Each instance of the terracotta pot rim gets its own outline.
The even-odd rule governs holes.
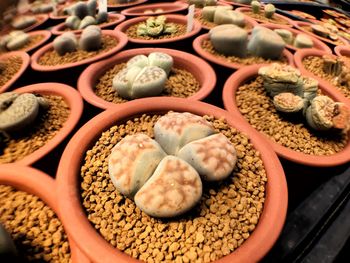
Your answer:
[[[250,5],[238,3],[224,0],[220,0],[221,2],[237,7],[250,7]]]
[[[43,146],[34,152],[28,155],[22,159],[14,163],[17,165],[24,165],[28,166],[34,163],[43,157],[50,152],[63,141],[74,128],[77,124],[82,114],[83,110],[83,101],[79,93],[73,88],[67,85],[59,83],[40,83],[27,86],[13,90],[13,92],[25,93],[25,92],[29,93],[50,94],[59,96],[63,97],[63,98],[70,108],[70,113],[68,118],[61,129],[57,133],[54,137]]]
[[[142,4],[148,1],[149,0],[136,0],[136,1],[128,3],[122,4],[112,5],[108,4],[107,7],[113,9],[117,9],[122,8],[129,7],[137,5]]]
[[[107,109],[111,107],[118,107],[124,103],[116,104],[112,102],[109,102],[96,95],[93,89],[96,82],[102,74],[114,66],[138,54],[148,54],[152,52],[163,52],[173,56],[175,63],[180,60],[180,63],[186,63],[184,61],[189,64],[201,68],[201,74],[203,71],[203,82],[200,87],[200,90],[193,95],[187,98],[193,100],[201,100],[208,96],[215,87],[216,81],[216,76],[215,72],[207,62],[200,58],[189,53],[173,49],[157,48],[138,48],[123,51],[108,59],[100,61],[89,66],[83,71],[78,80],[78,84],[77,86],[80,93],[85,100],[96,107],[103,109]]]
[[[303,29],[302,26],[305,25],[312,25],[314,24],[302,21],[294,21],[292,22],[294,26],[295,27],[300,30],[306,33],[307,34],[319,39],[324,42],[328,43],[334,46],[338,46],[338,44],[336,44],[331,40],[324,38],[313,33]],[[338,36],[339,40],[343,43],[340,45],[348,45],[348,41],[342,37],[340,36]]]
[[[342,54],[344,53],[342,52],[346,53],[350,53],[350,46],[348,45],[337,45],[339,46],[335,46],[334,51],[337,54],[335,55],[342,56],[347,56]]]
[[[72,32],[76,34],[82,33],[83,30],[82,29],[78,30],[74,30],[64,31],[65,27],[66,29],[65,22],[63,22],[55,26],[51,29],[52,34],[55,35],[60,35],[66,32]],[[120,14],[108,14],[109,17],[116,18],[116,20],[105,24],[99,25],[98,26],[102,29],[109,27],[114,26],[125,20],[126,17],[124,15]]]
[[[292,150],[277,143],[261,133],[265,139],[272,147],[278,155],[291,161],[305,165],[316,167],[326,167],[339,165],[350,161],[350,138],[346,147],[340,152],[330,156],[323,156],[309,155]],[[231,75],[227,80],[224,86],[223,93],[223,100],[225,109],[249,125],[248,121],[241,114],[236,104],[235,97],[236,90],[240,87],[240,85],[253,76],[257,75],[258,69],[263,65],[253,65],[241,69]],[[337,101],[341,101],[349,105],[345,98],[326,86],[324,82],[319,82],[319,88],[323,90]]]
[[[36,196],[52,209],[60,220],[61,222],[61,216],[59,213],[58,204],[56,198],[56,185],[55,180],[48,175],[41,171],[30,167],[18,165],[9,164],[0,165],[0,185],[6,185],[11,186],[19,190],[27,193]],[[70,237],[68,237],[71,251],[71,258],[73,262],[80,263],[82,262],[89,263],[89,261],[83,253],[78,249],[76,245]]]
[[[226,60],[219,58],[216,56],[206,51],[201,47],[201,43],[205,40],[209,40],[209,34],[207,33],[194,38],[196,39],[193,42],[193,47],[196,52],[202,57],[207,60],[211,62],[228,68],[237,69],[248,66],[246,65],[233,62],[227,62]],[[289,65],[294,65],[294,59],[292,53],[285,48],[282,53],[285,58],[286,56]]]
[[[170,43],[183,40],[191,37],[197,34],[198,34],[201,29],[201,26],[199,22],[194,19],[194,25],[192,31],[183,35],[171,38],[160,39],[152,40],[139,39],[133,38],[128,37],[128,39],[131,43],[146,44],[161,44]],[[119,24],[115,29],[120,31],[124,33],[129,27],[140,22],[144,21],[148,18],[153,16],[139,16],[141,17],[137,17],[130,19],[129,19]],[[184,24],[188,23],[187,22],[186,16],[182,15],[176,15],[168,14],[166,15],[165,15],[169,21],[170,22],[176,22]]]
[[[29,52],[35,49],[43,44],[50,39],[51,35],[52,35],[50,31],[46,30],[39,30],[37,31],[32,31],[27,33],[31,36],[42,35],[45,37],[43,39],[38,42],[34,45],[30,47],[29,47],[22,51]]]
[[[164,2],[148,4],[140,5],[122,10],[121,13],[122,14],[126,16],[144,16],[145,14],[139,10],[148,9],[152,9],[166,7],[172,6],[174,8],[167,10],[165,10],[162,12],[154,14],[155,15],[160,15],[178,12],[182,11],[187,9],[189,5],[187,3],[180,1],[176,1],[171,3],[167,2]]]
[[[293,27],[294,23],[293,25],[293,20],[292,20],[285,16],[281,15],[277,13],[276,13],[273,15],[288,22],[288,24],[282,24],[285,26],[289,27]],[[240,7],[234,10],[241,11],[244,15],[244,11],[251,11],[251,8],[249,7]],[[271,24],[275,24],[275,23],[267,23],[265,21],[258,19],[257,19],[250,17],[253,19],[262,24]],[[279,25],[278,23],[277,25]]]
[[[276,29],[280,28],[282,29],[286,29],[293,33],[293,37],[294,36],[298,34],[303,34],[308,36],[313,41],[314,45],[313,49],[321,50],[329,53],[332,54],[332,50],[324,43],[320,40],[311,35],[306,34],[305,32],[297,29],[291,28],[286,26],[282,26],[275,24],[261,24],[261,25],[271,29]],[[294,51],[300,50],[300,48],[297,48],[291,45],[287,44],[286,47],[291,50]],[[317,45],[317,49],[316,47]]]
[[[16,80],[20,78],[20,77],[25,71],[29,65],[30,63],[30,57],[26,52],[22,51],[15,51],[6,53],[0,55],[0,59],[5,59],[10,57],[17,56],[21,57],[22,60],[22,64],[20,68],[14,76],[0,88],[0,93],[4,92],[9,89],[11,85],[15,83]]]
[[[32,25],[26,28],[22,29],[22,31],[27,32],[32,30],[40,26],[46,22],[49,18],[50,17],[46,14],[38,14],[33,16],[37,17],[35,18],[39,18],[42,20],[40,21],[39,21]]]
[[[112,36],[118,40],[118,44],[107,52],[104,52],[96,56],[76,62],[71,63],[67,63],[62,65],[49,66],[41,65],[38,62],[39,58],[46,52],[53,49],[53,43],[49,43],[38,50],[32,55],[31,60],[31,66],[34,70],[39,71],[53,71],[71,68],[91,63],[107,57],[119,51],[126,45],[128,41],[127,36],[123,33],[118,31],[112,30],[102,30],[102,34]]]
[[[257,226],[250,238],[239,248],[229,256],[225,257],[221,262],[232,262],[233,258],[238,262],[257,261],[262,258],[273,245],[282,229],[287,209],[287,185],[281,164],[273,151],[260,135],[246,124],[235,119],[227,112],[214,106],[198,101],[188,102],[188,100],[176,98],[146,98],[126,103],[121,107],[110,108],[92,119],[79,130],[68,144],[62,156],[57,173],[58,190],[61,194],[59,205],[63,220],[74,240],[79,241],[80,249],[87,254],[92,261],[96,262],[138,262],[112,246],[100,236],[88,220],[80,203],[79,181],[80,167],[83,156],[86,151],[102,132],[120,120],[147,112],[151,113],[172,110],[183,112],[187,111],[201,115],[208,114],[226,118],[231,126],[235,127],[244,134],[248,134],[255,148],[261,153],[268,179],[264,209]],[[79,228],[74,227],[79,224]]]

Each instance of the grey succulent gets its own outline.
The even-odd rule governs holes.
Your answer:
[[[70,52],[76,51],[77,47],[77,40],[75,35],[71,32],[66,32],[60,36],[56,37],[53,43],[54,50],[61,56],[62,56],[67,53]]]
[[[24,29],[36,23],[37,21],[37,19],[33,16],[25,16],[18,18],[13,21],[12,23],[12,27],[14,27],[16,29]]]
[[[260,3],[257,1],[252,1],[251,4],[251,6],[253,13],[258,14],[260,13]]]
[[[91,25],[96,25],[97,23],[96,19],[92,16],[85,16],[81,21],[80,26],[79,24],[79,29],[83,29],[86,28]]]
[[[294,93],[282,92],[284,93],[280,93],[273,97],[273,103],[277,111],[283,112],[286,113],[294,113],[302,111],[305,105],[305,99],[297,95],[292,94]]]
[[[96,16],[96,20],[97,24],[100,24],[108,21],[108,13],[103,11],[104,12],[99,12]]]
[[[73,30],[77,30],[79,28],[81,21],[81,19],[77,16],[74,15],[67,17],[65,21],[65,23],[66,27],[71,29]]]
[[[102,34],[101,30],[98,26],[92,25],[91,25],[84,29],[79,40],[79,47],[83,50],[88,51],[92,51],[100,49],[102,45]]]
[[[266,18],[272,18],[276,10],[275,6],[272,4],[268,4],[266,5],[265,5],[264,9],[264,13]]]
[[[274,29],[274,33],[275,32],[280,36],[281,36],[285,43],[291,45],[293,44],[293,33],[287,29]]]
[[[314,45],[312,39],[308,36],[304,34],[298,34],[295,39],[294,42],[294,46],[298,48],[312,48]]]
[[[223,8],[220,8],[216,10],[214,16],[214,23],[219,25],[226,24],[232,24],[236,25],[240,27],[244,27],[245,25],[245,18],[243,14],[237,11],[228,10]]]

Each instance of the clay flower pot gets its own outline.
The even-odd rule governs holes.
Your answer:
[[[105,23],[98,25],[101,29],[105,29],[110,27],[115,26],[121,22],[125,20],[125,16],[120,14],[108,14],[109,18],[110,19],[114,19],[113,21],[106,23]],[[65,24],[65,22],[63,22],[55,26],[51,29],[52,34],[55,35],[60,35],[66,32],[67,32]],[[80,29],[82,30],[68,30],[71,32],[76,33],[80,33],[84,30]]]
[[[229,6],[230,4],[225,1],[218,0],[217,2],[217,6]],[[178,0],[179,2],[188,3],[190,2],[187,0]],[[196,10],[199,10],[203,8],[201,8],[196,8]]]
[[[312,32],[310,26],[314,24],[306,22],[300,21],[293,21],[293,25],[298,29],[306,33],[327,43],[335,46],[338,45],[348,45],[348,41],[343,38],[340,36],[338,36],[338,41],[334,41],[317,35],[313,33]]]
[[[49,18],[50,17],[46,14],[38,14],[40,15],[35,15],[35,16],[37,20],[37,22],[29,27],[22,30],[22,31],[27,32],[28,32],[40,26],[46,22]]]
[[[31,60],[31,66],[34,70],[41,71],[55,71],[70,68],[92,63],[99,60],[107,57],[117,52],[123,48],[127,43],[127,39],[126,35],[120,32],[111,30],[102,30],[102,34],[114,37],[118,42],[116,46],[106,52],[101,53],[93,57],[72,63],[68,63],[60,65],[48,66],[39,64],[38,62],[41,56],[45,53],[53,50],[53,43],[48,44],[44,46],[38,50],[32,55]]]
[[[154,39],[150,40],[134,38],[128,37],[129,41],[133,43],[144,44],[162,44],[174,42],[186,39],[198,34],[201,28],[200,23],[194,20],[194,25],[192,31],[179,36],[173,37],[174,38]],[[120,31],[124,33],[126,32],[128,28],[138,23],[146,21],[149,17],[150,16],[141,16],[143,17],[138,17],[130,19],[127,20],[118,25],[115,29]],[[187,20],[186,16],[180,15],[165,15],[168,23],[172,23],[171,22],[180,24],[185,25],[187,25]]]
[[[266,195],[264,206],[259,222],[251,236],[235,251],[216,262],[255,262],[261,259],[273,245],[282,229],[286,214],[287,206],[287,186],[281,165],[273,151],[256,132],[243,122],[239,121],[227,112],[214,106],[198,101],[189,102],[185,99],[173,98],[149,98],[140,99],[127,103],[123,106],[108,109],[91,120],[77,132],[67,146],[62,156],[57,175],[58,191],[60,193],[59,208],[62,214],[62,220],[72,238],[77,241],[80,249],[95,263],[120,262],[139,262],[115,248],[102,238],[88,220],[80,202],[80,173],[81,163],[87,151],[102,132],[119,122],[144,114],[164,113],[170,110],[181,112],[190,112],[201,116],[206,115],[212,115],[216,118],[225,118],[230,126],[245,134],[249,134],[250,141],[256,150],[260,152],[267,176]]]
[[[117,54],[117,55],[110,58],[91,65],[85,69],[79,78],[78,83],[78,89],[84,99],[93,105],[100,108],[105,109],[122,105],[107,101],[95,94],[94,87],[102,75],[116,64],[125,63],[134,56],[141,54],[147,55],[152,52],[163,52],[172,56],[174,60],[174,67],[187,70],[189,72],[196,78],[200,85],[200,90],[192,96],[188,97],[188,99],[195,100],[201,100],[208,96],[215,86],[216,80],[216,76],[214,71],[208,63],[194,55],[173,49],[153,48],[141,48],[139,49],[133,49],[124,51]]]
[[[293,25],[292,20],[287,17],[284,16],[276,13],[272,16],[274,17],[283,20],[285,22],[284,26],[293,27]],[[247,16],[249,16],[248,11],[249,13],[252,9],[249,7],[241,7],[234,10],[239,11],[241,12]],[[256,18],[250,17],[260,23],[269,24],[273,22],[267,22],[264,20]],[[263,14],[263,12],[265,11],[261,10],[261,14]],[[275,24],[274,22],[273,24]]]
[[[56,135],[43,146],[32,153],[14,163],[21,165],[30,165],[34,163],[49,153],[65,139],[78,123],[82,114],[83,110],[83,101],[79,93],[73,88],[67,85],[59,83],[40,83],[26,86],[18,89],[13,90],[13,92],[20,93],[32,93],[44,95],[53,95],[62,97],[71,110],[68,117],[62,128],[58,131]]]
[[[331,54],[332,52],[332,50],[324,43],[318,39],[310,35],[307,35],[310,37],[314,44],[313,49],[321,50],[327,52]],[[263,26],[273,30],[274,29],[286,29],[293,33],[293,37],[297,37],[295,36],[301,33],[302,34],[306,34],[303,32],[289,27],[273,24],[263,24]],[[291,50],[294,51],[296,51],[300,49],[292,45],[287,44],[286,47]]]
[[[56,184],[54,180],[48,175],[36,169],[29,167],[14,165],[6,164],[8,165],[0,165],[0,185],[4,185],[11,186],[20,191],[23,191],[29,194],[36,196],[53,210],[59,218],[61,217],[59,213],[56,193]],[[71,258],[73,263],[88,263],[90,262],[86,256],[81,252],[73,241],[70,237],[68,237],[71,253]]]
[[[336,46],[334,49],[334,53],[335,51],[336,55],[340,56],[344,56],[350,58],[350,46]]]
[[[236,2],[233,0],[221,0],[221,2],[231,5],[235,7],[250,7],[250,5],[240,3]]]
[[[347,144],[343,150],[335,154],[326,156],[318,155],[311,155],[295,151],[289,148],[283,146],[277,143],[268,137],[263,133],[261,133],[276,153],[280,156],[291,161],[305,165],[317,167],[324,167],[335,166],[346,163],[350,161],[350,140],[348,140]],[[236,100],[236,93],[239,87],[258,75],[258,70],[263,65],[251,65],[253,66],[246,67],[239,70],[230,76],[225,83],[223,91],[223,100],[226,111],[227,110],[241,121],[248,123],[238,108]],[[343,102],[350,106],[349,102],[347,102],[345,98],[334,91],[322,82],[319,82],[319,88],[322,92],[322,93],[330,97],[335,101]]]
[[[334,91],[332,92],[338,93],[344,96],[346,94],[343,94],[340,90],[327,80],[323,78],[318,76],[312,72],[306,69],[304,65],[303,64],[303,59],[309,56],[323,57],[321,56],[326,55],[329,53],[323,51],[312,49],[306,49],[304,50],[298,50],[294,55],[294,59],[296,67],[300,70],[301,73],[307,75],[316,79],[320,82],[322,82],[330,89]],[[350,98],[350,97],[346,96],[349,100]]]
[[[26,52],[22,51],[16,51],[12,52],[6,53],[0,56],[0,61],[2,61],[8,58],[10,58],[16,56],[20,57],[22,61],[22,63],[19,70],[14,74],[10,80],[6,82],[3,86],[0,86],[0,93],[4,92],[8,89],[9,89],[12,84],[22,75],[27,68],[30,62],[30,57]]]
[[[128,3],[120,4],[113,4],[113,0],[107,0],[108,5],[107,3],[108,9],[116,10],[114,9],[120,9],[137,5],[142,4],[148,1],[149,0],[135,0]]]
[[[195,40],[194,39],[193,46],[194,50],[202,57],[207,60],[214,63],[225,67],[234,69],[238,69],[242,67],[245,67],[247,65],[237,63],[235,62],[231,62],[223,58],[214,55],[202,48],[202,42],[206,40],[209,40],[209,33],[198,36]],[[282,53],[285,58],[287,59],[287,63],[290,65],[294,65],[292,53],[285,48]]]
[[[121,14],[125,15],[126,16],[144,16],[145,14],[144,12],[147,10],[151,10],[154,12],[158,9],[164,10],[153,14],[154,15],[161,15],[165,14],[174,13],[186,10],[188,8],[188,4],[180,1],[175,1],[177,2],[169,3],[158,3],[141,5],[133,7],[132,7],[122,10]]]
[[[195,14],[195,18],[198,20],[201,25],[203,29],[209,30],[216,26],[218,25],[212,22],[208,22],[207,24],[202,22],[201,19],[201,14],[202,10],[196,10]],[[246,28],[245,29],[250,32],[254,26],[258,25],[258,23],[253,19],[248,16],[245,15]]]

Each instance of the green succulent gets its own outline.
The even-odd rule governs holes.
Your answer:
[[[176,32],[177,30],[176,25],[172,23],[166,23],[166,17],[164,16],[160,16],[156,17],[151,17],[147,19],[145,23],[140,24],[137,29],[137,35],[140,36],[148,36],[155,37],[159,36],[163,34],[171,34]]]

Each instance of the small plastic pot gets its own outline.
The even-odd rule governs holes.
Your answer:
[[[115,20],[108,23],[103,23],[105,24],[97,25],[102,29],[108,28],[114,26],[115,26],[125,20],[125,16],[120,14],[108,14],[109,18],[111,18],[115,19]],[[63,22],[55,26],[51,29],[52,34],[55,35],[60,35],[66,32],[80,33],[84,30],[72,30],[66,31],[66,27],[65,22]]]
[[[86,101],[93,105],[102,109],[105,109],[122,105],[109,102],[97,96],[94,92],[94,87],[101,76],[108,70],[117,64],[126,62],[134,56],[142,54],[147,55],[153,52],[163,52],[172,56],[174,60],[174,67],[182,69],[185,69],[193,74],[200,84],[200,90],[188,99],[195,100],[201,100],[208,96],[214,88],[216,83],[216,76],[214,71],[210,65],[200,58],[191,54],[173,49],[153,48],[142,48],[138,49],[133,49],[124,51],[117,54],[117,55],[110,58],[91,65],[85,69],[79,78],[78,83],[78,90]]]
[[[61,129],[57,133],[54,137],[43,146],[29,155],[20,160],[14,163],[21,165],[26,165],[28,166],[34,163],[48,154],[63,141],[74,128],[78,123],[82,114],[83,110],[83,102],[82,98],[79,93],[73,88],[67,85],[59,83],[42,83],[26,86],[12,91],[20,94],[21,93],[33,93],[45,95],[54,95],[63,97],[70,109],[70,113],[68,118]]]
[[[141,5],[133,7],[132,7],[122,10],[121,14],[125,15],[126,16],[144,16],[145,14],[144,12],[147,10],[151,10],[162,9],[163,11],[152,14],[146,14],[149,15],[160,15],[179,12],[187,9],[189,5],[186,3],[179,1],[175,1],[177,2],[169,3],[158,3]]]
[[[16,51],[12,52],[6,53],[0,56],[0,61],[15,56],[19,56],[22,60],[22,64],[20,68],[14,76],[0,88],[0,93],[4,92],[9,89],[12,84],[24,73],[28,66],[30,62],[30,57],[26,52],[22,51]]]
[[[277,239],[283,227],[287,209],[287,186],[282,167],[277,157],[269,145],[263,140],[259,134],[252,129],[244,122],[236,118],[220,108],[198,101],[189,101],[185,99],[173,98],[148,98],[135,100],[120,107],[111,108],[98,115],[87,123],[79,130],[68,144],[62,156],[57,173],[58,191],[60,193],[59,208],[62,215],[62,220],[72,238],[77,241],[80,249],[95,263],[120,262],[118,263],[140,262],[132,258],[110,245],[96,230],[89,222],[80,202],[80,175],[81,163],[87,151],[100,135],[107,129],[116,124],[142,114],[164,113],[170,110],[180,112],[190,112],[201,116],[206,115],[212,115],[217,118],[223,118],[227,120],[228,124],[248,136],[255,149],[260,152],[265,168],[268,180],[266,186],[266,198],[263,211],[258,224],[251,235],[239,248],[229,255],[216,262],[257,262],[267,253]]]
[[[49,51],[53,50],[53,43],[48,44],[44,46],[38,50],[32,55],[31,60],[31,66],[34,70],[41,71],[55,71],[75,67],[87,64],[89,64],[112,55],[122,49],[127,43],[127,39],[126,35],[120,32],[111,30],[102,30],[102,34],[111,36],[118,40],[118,42],[116,46],[106,52],[101,53],[94,57],[82,60],[77,62],[51,66],[41,65],[38,62],[41,56],[45,53]]]
[[[237,69],[241,68],[246,66],[246,65],[233,62],[229,62],[208,52],[202,48],[202,42],[209,39],[209,34],[204,34],[199,36],[194,40],[193,45],[194,50],[202,57],[207,60],[214,63],[228,68]],[[283,56],[287,58],[287,61],[289,65],[294,65],[294,62],[292,53],[285,48],[283,51]]]
[[[314,49],[321,50],[331,54],[332,52],[332,50],[324,43],[320,40],[311,35],[308,34],[307,36],[312,40],[314,45],[313,48]],[[274,29],[286,29],[291,32],[293,33],[293,37],[297,37],[295,36],[299,34],[304,34],[305,36],[305,33],[301,31],[288,27],[275,24],[262,24],[262,26],[266,27],[273,30]],[[287,44],[286,47],[291,50],[294,51],[300,50],[300,48],[298,48],[292,45]]]
[[[323,156],[309,155],[292,150],[277,143],[272,140],[264,134],[261,133],[274,151],[280,156],[290,161],[309,166],[318,167],[326,167],[335,166],[346,163],[350,161],[350,139],[346,146],[342,151],[330,156]],[[245,83],[258,75],[258,70],[263,65],[254,65],[240,69],[237,71],[228,78],[224,86],[223,93],[223,100],[225,109],[242,121],[250,125],[248,122],[240,112],[236,102],[236,93],[239,87]],[[319,87],[325,95],[329,95],[333,100],[345,103],[350,107],[350,103],[342,96],[329,87],[323,82],[319,82]]]
[[[16,189],[38,197],[39,198],[54,211],[59,218],[61,217],[58,210],[57,196],[56,185],[55,181],[48,175],[36,169],[28,167],[16,165],[7,164],[0,166],[0,185],[5,185],[14,187]],[[71,253],[71,258],[73,263],[90,263],[90,260],[81,252],[73,241],[70,237],[68,237]]]
[[[109,10],[121,9],[125,9],[124,8],[133,6],[137,5],[142,4],[148,1],[149,0],[135,0],[133,1],[128,2],[130,3],[118,4],[108,4],[107,6]],[[107,4],[109,1],[111,0],[107,0]]]
[[[144,44],[151,44],[149,45],[158,44],[163,44],[175,42],[183,40],[191,37],[197,34],[198,34],[201,29],[201,25],[198,21],[194,20],[194,25],[192,31],[183,35],[172,38],[168,38],[160,39],[149,40],[133,38],[128,37],[129,41],[133,43]],[[118,25],[115,29],[125,33],[128,28],[138,23],[146,21],[149,17],[150,16],[141,16],[143,17],[138,17],[130,19],[127,20]],[[187,20],[186,16],[180,15],[165,15],[166,19],[167,17],[167,22],[179,23],[180,24],[187,25]]]

